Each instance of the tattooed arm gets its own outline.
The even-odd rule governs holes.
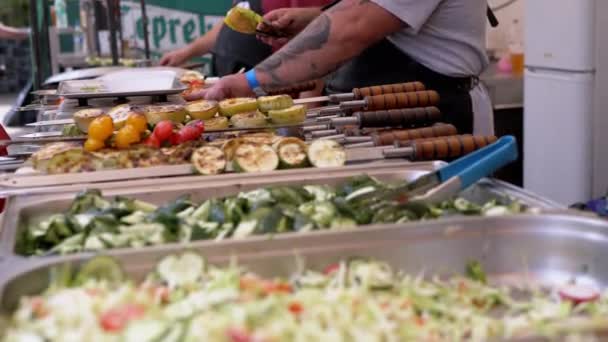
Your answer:
[[[368,0],[343,0],[337,5],[323,13],[304,30],[281,49],[256,67],[257,78],[262,88],[270,88],[288,86],[301,82],[320,78],[336,69],[343,63],[359,54],[365,49],[388,35],[401,29],[405,24],[388,11]],[[231,97],[252,95],[244,75],[234,75],[224,78],[208,91],[204,91],[201,95],[208,99],[219,99]]]
[[[280,50],[256,67],[257,76],[262,87],[281,87],[322,77],[334,70],[344,62],[360,54],[364,49],[390,34],[402,28],[404,24],[389,12],[374,3],[364,0],[344,0],[339,4],[321,15],[316,19],[301,33]]]

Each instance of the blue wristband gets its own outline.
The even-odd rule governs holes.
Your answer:
[[[256,74],[255,69],[252,69],[245,73],[245,74],[248,84],[252,90],[257,88],[260,86],[259,82],[256,77]]]

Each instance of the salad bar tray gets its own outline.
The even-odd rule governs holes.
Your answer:
[[[563,285],[575,280],[576,284],[604,288],[608,283],[608,265],[601,261],[608,258],[608,223],[591,217],[554,214],[541,216],[537,215],[509,216],[486,218],[459,218],[449,222],[431,221],[407,228],[390,225],[352,231],[348,234],[329,232],[298,237],[284,235],[269,239],[262,237],[249,240],[229,241],[221,245],[209,241],[189,246],[190,250],[203,256],[208,264],[225,266],[235,262],[249,270],[265,277],[286,277],[304,268],[318,270],[349,257],[373,258],[385,262],[394,269],[431,279],[435,276],[445,277],[463,273],[473,260],[482,266],[489,283],[517,288],[540,288]],[[47,288],[58,266],[78,266],[91,258],[89,254],[29,260],[16,260],[9,265],[3,263],[0,284],[0,311],[9,315],[16,307],[21,297],[37,295]],[[157,262],[167,255],[183,252],[185,246],[161,246],[138,251],[121,251],[112,253],[129,277],[139,281],[148,273],[153,271]]]
[[[356,167],[324,172],[311,172],[305,173],[297,172],[281,174],[248,174],[237,177],[189,177],[165,179],[132,181],[127,187],[120,182],[93,185],[103,192],[103,196],[107,199],[117,196],[130,200],[136,200],[156,206],[166,205],[185,195],[189,196],[188,202],[203,203],[209,200],[272,187],[306,185],[322,185],[337,186],[352,180],[354,176],[368,175],[382,182],[411,181],[441,166],[441,163],[396,163],[382,166],[362,168]],[[20,242],[27,241],[24,232],[28,230],[28,236],[34,240],[39,239],[32,236],[40,228],[48,230],[48,220],[51,215],[69,212],[75,206],[80,206],[79,199],[74,199],[80,189],[61,193],[20,195],[9,198],[6,215],[0,237],[0,256],[6,260],[16,258],[21,260],[22,256],[32,254],[50,256],[56,253],[29,253],[17,252]],[[470,203],[480,211],[484,205],[497,206],[507,214],[510,203],[519,203],[516,207],[536,208],[540,210],[561,210],[560,206],[545,200],[516,187],[509,186],[499,181],[484,179],[460,194],[463,202]],[[277,232],[297,238],[304,237],[307,233],[277,231],[273,230],[265,232],[267,236]],[[216,239],[219,246],[228,240],[215,236],[204,239]],[[114,247],[106,253],[113,254],[126,247]],[[448,215],[441,220],[448,224],[455,218]],[[422,223],[416,219],[407,223],[408,226],[414,226]],[[222,217],[232,211],[223,206]],[[183,248],[184,244],[172,242],[173,246]],[[464,204],[463,212],[469,210],[468,204]],[[145,243],[134,247],[142,247],[149,244]],[[316,207],[312,210],[317,210],[321,214],[322,210]],[[375,221],[370,223],[370,227],[379,222]],[[241,238],[253,235],[245,234]],[[195,241],[194,237],[187,242]],[[341,229],[345,232],[350,229]]]

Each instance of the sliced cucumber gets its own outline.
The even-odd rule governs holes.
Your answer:
[[[224,100],[219,103],[219,110],[221,114],[225,116],[230,117],[236,114],[250,112],[257,110],[257,100],[253,98],[235,98],[231,99]]]
[[[221,173],[225,170],[227,162],[226,157],[223,151],[219,148],[211,146],[205,146],[195,150],[192,154],[191,161],[193,165],[197,172],[204,175],[212,175]]]
[[[117,283],[123,281],[125,277],[123,270],[119,263],[113,258],[106,256],[97,256],[92,259],[83,265],[78,272],[74,282],[77,286],[83,284],[90,279],[103,280],[112,283]]]
[[[195,101],[190,103],[186,105],[186,109],[190,116],[194,119],[207,120],[213,118],[217,114],[219,109],[217,101],[199,100],[201,101]]]
[[[296,105],[285,109],[277,110],[270,110],[268,113],[269,118],[271,119],[273,123],[282,125],[295,124],[303,123],[306,118],[306,107],[303,105]]]
[[[279,164],[279,159],[275,151],[269,145],[260,145],[246,143],[242,144],[236,149],[233,162],[234,168],[237,172],[262,172],[275,170]]]
[[[187,252],[181,255],[170,255],[161,260],[157,267],[157,271],[162,280],[166,282],[170,289],[187,284],[192,284],[199,280],[203,273],[205,265],[204,259],[199,255],[189,252]]]
[[[316,140],[308,147],[308,158],[312,165],[319,168],[328,167],[336,167],[343,166],[346,161],[346,154],[344,149],[338,142],[331,140]]]
[[[302,140],[292,137],[287,138],[282,139],[274,145],[275,150],[276,150],[280,160],[280,168],[296,168],[303,167],[307,166],[308,162],[308,158],[307,154],[308,146]]]
[[[267,121],[267,117],[262,113],[258,111],[253,111],[253,112],[234,114],[230,119],[230,121],[234,127],[239,128],[243,128],[262,127],[266,125]]]
[[[204,120],[205,130],[208,131],[220,130],[225,129],[229,127],[229,121],[226,117],[222,116],[218,117],[216,117],[208,120]]]
[[[288,108],[294,105],[293,99],[288,95],[276,95],[274,96],[262,96],[257,99],[258,107],[260,111],[264,112],[268,112],[272,110],[280,110]]]

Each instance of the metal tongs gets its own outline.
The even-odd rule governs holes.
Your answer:
[[[440,202],[453,196],[472,185],[482,178],[489,175],[517,159],[518,153],[516,141],[513,136],[504,136],[494,143],[458,159],[443,167],[438,170],[423,176],[408,184],[394,188],[378,190],[363,195],[362,199],[368,202],[372,207],[381,206],[389,202],[396,202],[401,205],[409,204],[413,202],[434,203]]]

